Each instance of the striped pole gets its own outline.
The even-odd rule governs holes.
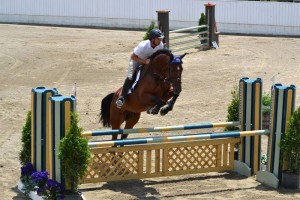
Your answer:
[[[197,124],[185,125],[171,126],[161,127],[143,128],[127,129],[107,130],[87,131],[83,132],[82,136],[94,136],[113,135],[120,134],[139,133],[158,132],[165,132],[179,130],[183,130],[202,129],[208,128],[227,127],[236,126],[240,125],[240,121],[232,121],[234,122],[229,122],[211,123]]]
[[[32,103],[31,108],[32,112],[31,127],[31,162],[37,171],[45,171],[50,166],[46,165],[46,160],[49,155],[46,149],[48,148],[46,141],[48,141],[49,136],[48,127],[49,126],[48,121],[48,107],[49,105],[47,99],[51,96],[57,94],[57,89],[53,88],[51,89],[47,89],[44,87],[39,87],[32,89],[31,93],[32,99]]]
[[[295,107],[295,98],[296,94],[295,93],[296,87],[293,85],[287,86],[283,86],[280,84],[276,84],[272,86],[271,93],[271,100],[272,104],[271,109],[271,114],[270,135],[268,143],[268,156],[267,171],[260,171],[256,176],[258,181],[275,188],[277,188],[281,182],[282,170],[285,168],[282,164],[283,157],[279,145],[282,137],[285,133],[287,129],[289,120],[294,111]]]
[[[239,116],[241,124],[241,131],[260,130],[261,128],[261,123],[262,117],[261,119],[262,91],[262,80],[259,78],[256,79],[242,78],[239,83],[239,93],[240,97],[239,104]],[[251,175],[256,174],[260,167],[261,142],[261,136],[257,135],[249,136],[242,138],[242,140],[239,151],[239,161],[246,164],[251,170]]]
[[[59,182],[63,184],[65,183],[61,170],[61,163],[58,157],[58,150],[60,141],[65,135],[67,130],[71,124],[71,112],[76,112],[76,100],[74,96],[68,96],[56,95],[49,98],[49,109],[50,131],[49,129],[50,135],[49,144],[51,148],[48,149],[50,154],[50,159],[46,161],[49,162],[50,168],[49,172],[50,178]]]
[[[250,136],[261,135],[267,135],[270,133],[269,130],[255,130],[257,131],[253,131],[231,132],[215,133],[209,134],[193,134],[187,135],[173,136],[159,137],[139,138],[131,139],[115,140],[96,142],[89,142],[88,144],[90,148],[101,147],[114,146],[135,145],[139,144],[160,143],[175,142],[184,141],[188,141],[203,140],[210,139],[229,138],[233,138]]]

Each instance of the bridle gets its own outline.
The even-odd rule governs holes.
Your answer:
[[[177,66],[177,67],[177,71],[179,72],[180,70],[178,68],[180,67],[176,65],[176,66],[172,66],[175,64],[182,64],[180,57],[174,57],[172,54],[170,57],[170,60],[168,64],[168,72],[165,76],[157,73],[152,73],[152,76],[156,79],[161,81],[165,84],[168,84],[173,85],[174,83],[181,84],[181,74],[182,73],[177,73],[177,77],[175,80],[177,81],[173,82],[175,81],[171,79],[171,74],[177,72],[174,72],[172,72],[176,69],[174,69]]]
[[[182,67],[178,65],[181,65],[183,63],[180,56],[172,56],[173,59],[170,61],[169,68],[169,75],[171,76],[172,72],[173,74],[177,72],[177,76],[171,80],[169,77],[172,86],[174,86],[174,84],[178,84],[181,85],[181,77]],[[171,66],[174,65],[176,66]]]

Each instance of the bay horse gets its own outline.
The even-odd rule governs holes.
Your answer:
[[[121,124],[125,122],[124,129],[131,129],[140,119],[141,112],[147,111],[148,114],[159,114],[164,115],[171,111],[181,91],[181,77],[183,69],[182,64],[182,59],[186,54],[179,56],[175,56],[167,49],[162,49],[154,53],[150,58],[150,63],[142,67],[140,78],[132,93],[128,94],[125,98],[125,102],[121,108],[117,108],[115,103],[118,97],[121,95],[122,87],[118,89],[115,93],[111,93],[102,99],[101,105],[100,120],[104,127],[110,127],[113,129],[120,129]],[[126,139],[129,134],[122,134],[121,139]],[[112,135],[113,140],[117,139],[118,135]]]

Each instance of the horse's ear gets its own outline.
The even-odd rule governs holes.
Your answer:
[[[184,57],[188,54],[186,53],[185,53],[179,57],[182,59],[184,58],[182,57]]]

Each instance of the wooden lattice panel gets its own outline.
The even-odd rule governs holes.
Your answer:
[[[158,144],[151,144],[121,147],[99,148],[95,148],[91,149],[93,156],[87,172],[83,182],[88,183],[103,182],[121,180],[136,179],[167,176],[184,174],[188,174],[208,172],[218,172],[232,170],[233,168],[233,162],[234,144],[239,143],[241,138],[232,138],[230,139],[223,139],[199,141],[193,141]]]
[[[168,162],[168,171],[189,170],[199,169],[204,168],[209,168],[216,167],[217,165],[217,154],[218,146],[216,145],[208,145],[204,146],[182,147],[177,148],[177,147],[172,148],[168,150],[169,157]]]
[[[125,174],[138,174],[138,166],[139,160],[138,151],[111,152],[113,151],[109,152],[92,154],[92,161],[89,166],[88,169],[88,173],[87,171],[85,180],[86,179],[90,180],[95,179],[108,179],[111,177],[122,177],[127,175]]]

